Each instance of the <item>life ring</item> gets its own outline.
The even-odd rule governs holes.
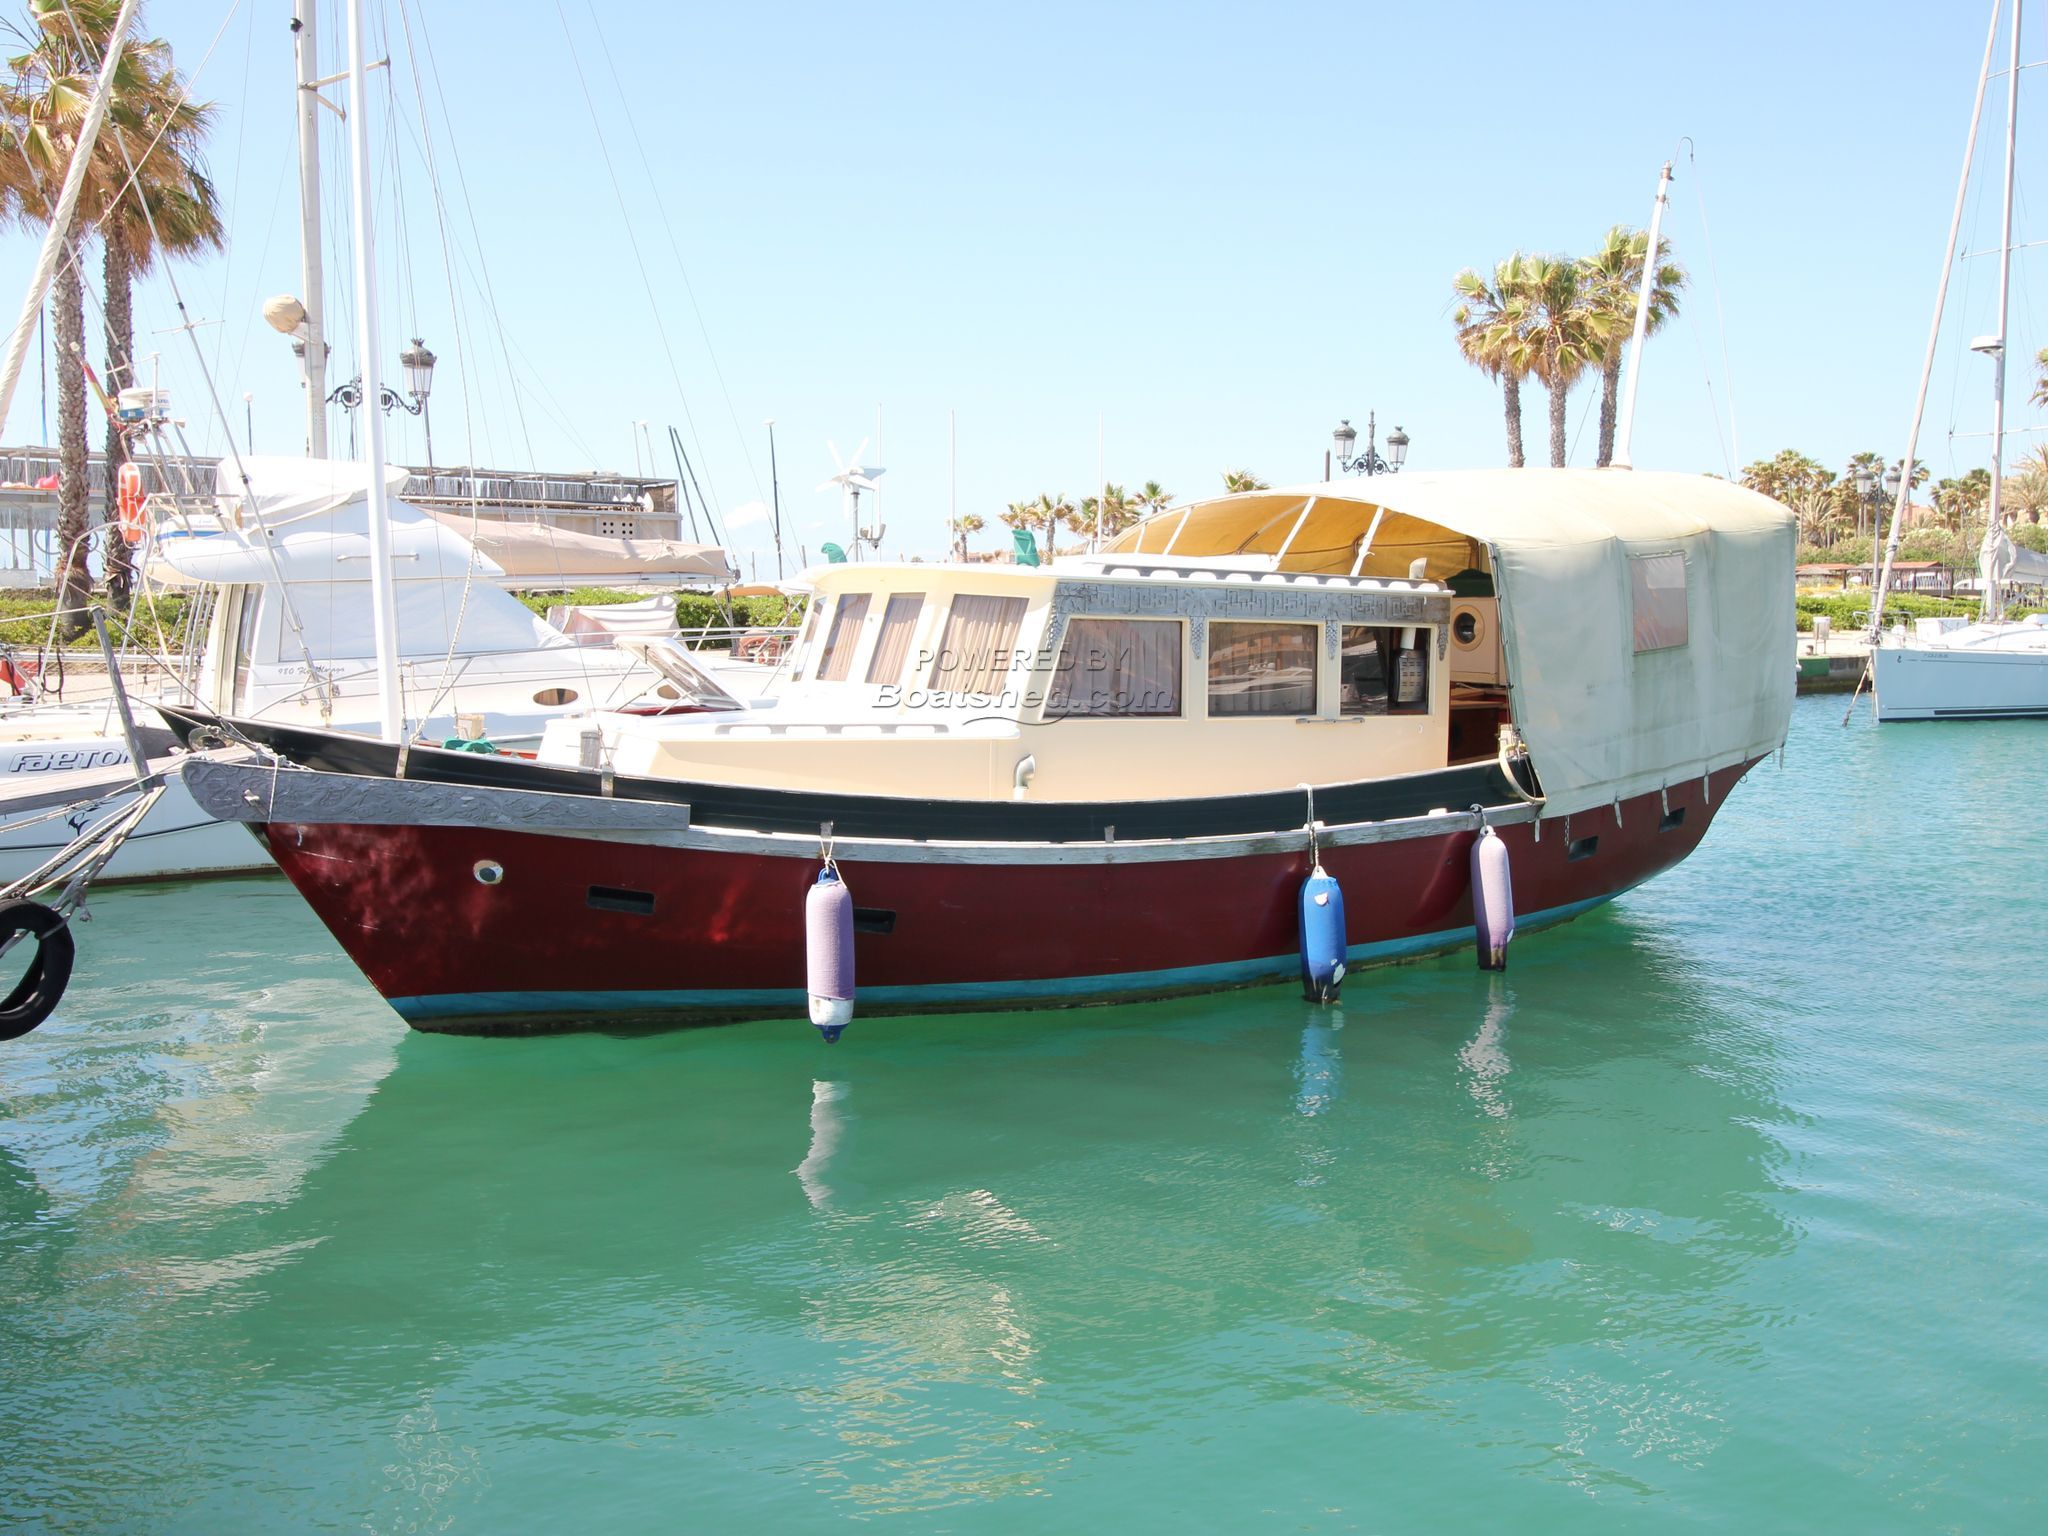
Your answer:
[[[25,898],[0,902],[0,944],[25,934],[37,940],[37,952],[22,978],[0,1003],[0,1041],[15,1039],[32,1031],[49,1017],[64,995],[72,970],[76,950],[67,919],[48,907]]]
[[[141,470],[133,461],[123,462],[117,477],[117,505],[120,531],[124,542],[131,546],[140,545],[147,536],[148,528],[146,497]]]

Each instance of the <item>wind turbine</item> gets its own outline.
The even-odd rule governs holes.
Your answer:
[[[877,549],[886,531],[883,525],[869,531],[860,527],[859,500],[862,490],[877,491],[876,480],[886,471],[880,466],[862,466],[859,461],[869,442],[864,437],[849,460],[842,459],[832,440],[827,442],[837,473],[819,484],[818,492],[836,486],[841,490],[843,504],[848,508],[853,532],[852,555],[857,560],[863,542]]]

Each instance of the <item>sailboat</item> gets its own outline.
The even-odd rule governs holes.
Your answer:
[[[1972,344],[1991,358],[1993,369],[1990,494],[1986,532],[1979,557],[1982,615],[1976,624],[1930,618],[1885,630],[1882,616],[1901,537],[1908,487],[1899,487],[1871,617],[1871,676],[1879,721],[2048,717],[2048,623],[2040,616],[2008,621],[2004,616],[2007,591],[2014,585],[2048,586],[2048,556],[2016,546],[2005,524],[2002,493],[2019,84],[2023,0],[2011,0],[2007,80],[2007,102],[1996,331]],[[1921,423],[1987,86],[1990,79],[2004,0],[1994,0],[1941,284],[1905,462],[1911,463]]]
[[[303,306],[310,458],[299,460],[230,455],[219,494],[196,501],[153,497],[142,559],[148,584],[189,593],[209,611],[197,665],[162,702],[301,726],[381,733],[388,741],[470,740],[476,746],[530,751],[549,720],[602,710],[740,709],[775,681],[775,667],[713,663],[658,635],[597,645],[550,627],[498,584],[508,573],[459,531],[467,522],[397,498],[407,473],[385,466],[381,412],[367,410],[368,463],[325,459],[324,341],[319,332],[318,126],[302,119],[302,192],[310,302]],[[28,874],[64,844],[74,824],[50,813],[121,790],[134,774],[110,699],[89,703],[39,703],[0,708],[0,883]],[[259,848],[197,807],[175,772],[173,734],[146,700],[137,711],[142,743],[167,787],[100,875],[108,881],[213,875],[272,867]],[[539,559],[620,559],[616,550],[586,551],[571,535],[486,521],[484,543],[493,548],[543,546]],[[315,0],[299,0],[299,66],[308,81],[316,80]],[[377,399],[374,306],[360,316],[366,399]],[[368,281],[367,256],[359,231],[358,281]],[[369,218],[368,201],[358,198],[357,220]]]

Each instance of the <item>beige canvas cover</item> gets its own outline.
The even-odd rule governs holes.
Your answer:
[[[1110,551],[1185,556],[1278,556],[1286,569],[1404,577],[1419,559],[1430,577],[1444,581],[1470,568],[1491,572],[1499,602],[1512,712],[1547,792],[1546,815],[1584,811],[1769,754],[1783,744],[1795,678],[1794,518],[1775,501],[1713,477],[1640,471],[1524,469],[1401,474],[1232,495],[1162,513],[1115,539]],[[1672,612],[1682,615],[1683,643],[1668,644]],[[1370,530],[1371,544],[1358,567],[1359,546]]]
[[[562,586],[617,585],[624,582],[655,581],[676,585],[727,584],[737,576],[720,547],[672,540],[601,537],[541,523],[519,522],[434,509],[431,514],[446,527],[468,539],[476,549],[504,570],[506,585]]]

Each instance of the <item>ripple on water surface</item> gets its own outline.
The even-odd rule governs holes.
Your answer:
[[[557,1524],[807,1530],[883,1514],[929,1530],[1550,1527],[2035,1531],[2045,1371],[2043,1106],[2048,1100],[2038,883],[2048,838],[2026,805],[2048,729],[1839,726],[1840,701],[1802,701],[1787,762],[1757,770],[1688,865],[1574,926],[1521,939],[1506,978],[1478,976],[1465,956],[1354,976],[1340,1009],[1313,1009],[1281,989],[1098,1011],[862,1022],[832,1051],[796,1022],[642,1037],[480,1042],[406,1033],[278,882],[108,893],[82,933],[79,979],[58,1020],[0,1052],[0,1523],[43,1528],[498,1530]]]

